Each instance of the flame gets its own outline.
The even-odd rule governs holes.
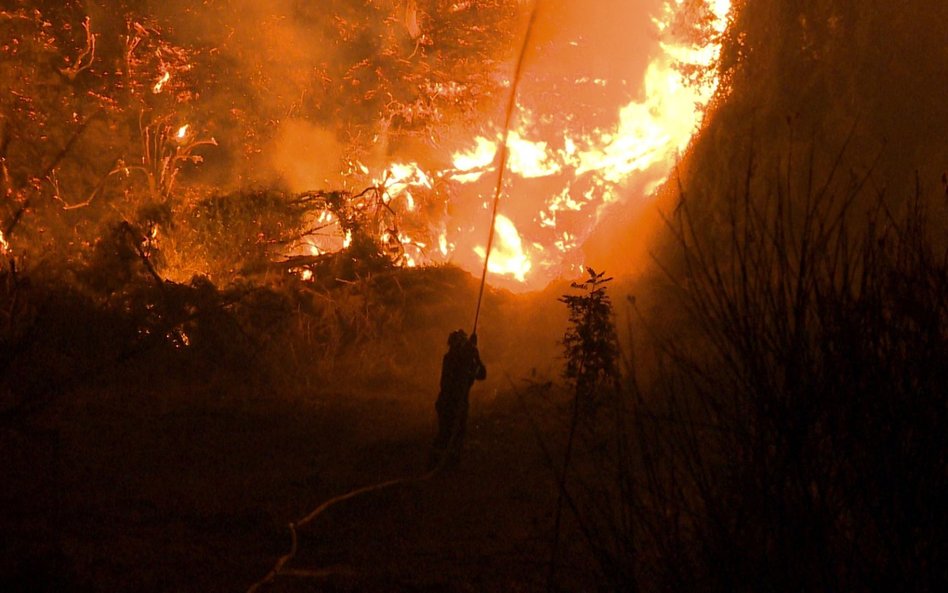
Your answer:
[[[176,138],[180,141],[185,140],[188,136],[190,128],[190,124],[186,124],[181,126],[178,130],[176,134]]]
[[[488,271],[501,276],[509,276],[520,282],[525,282],[528,274],[532,268],[532,264],[525,252],[520,234],[513,222],[503,214],[498,214],[495,224],[496,236],[488,266]],[[476,246],[473,250],[483,262],[487,250],[482,246]]]
[[[603,214],[606,207],[632,193],[649,197],[667,178],[681,152],[685,150],[701,123],[708,104],[717,90],[717,79],[708,85],[689,84],[682,71],[682,65],[709,67],[720,57],[720,36],[727,28],[731,0],[710,0],[707,5],[711,15],[712,38],[705,44],[684,43],[671,39],[671,24],[686,0],[667,0],[660,16],[651,20],[662,39],[659,53],[645,69],[639,98],[618,107],[614,126],[578,133],[567,128],[558,139],[552,139],[536,124],[537,118],[526,109],[521,108],[519,125],[509,133],[507,164],[512,186],[501,207],[508,215],[503,224],[508,235],[517,231],[512,221],[516,219],[534,240],[525,248],[521,236],[517,234],[515,263],[507,260],[497,266],[509,276],[538,287],[556,275],[574,269],[581,257],[582,245]],[[462,185],[477,186],[487,173],[496,173],[496,158],[501,140],[499,134],[477,136],[468,147],[454,153],[448,177]],[[575,83],[606,87],[610,81],[582,76]],[[525,194],[543,179],[551,180],[537,188],[545,194],[538,200]],[[483,201],[488,188],[481,186],[479,196]],[[495,271],[492,253],[490,271]]]
[[[498,149],[498,143],[483,137],[477,137],[473,148],[467,151],[456,152],[453,156],[453,164],[455,171],[452,175],[453,179],[461,183],[469,183],[477,181],[487,172],[487,168],[494,162]]]
[[[6,239],[1,229],[0,231],[0,253],[5,254],[10,252],[11,248],[10,244]]]
[[[428,189],[433,189],[433,183],[431,177],[416,163],[395,163],[386,170],[381,181],[376,180],[375,185],[382,187],[384,191],[389,197],[389,201],[404,197],[408,211],[414,211],[416,207],[415,196],[410,192],[413,187]]]
[[[709,102],[717,91],[717,79],[701,85],[689,82],[683,66],[711,67],[720,57],[720,40],[728,25],[732,0],[706,0],[711,36],[700,44],[675,38],[673,23],[691,3],[687,0],[665,0],[661,12],[649,21],[658,38],[655,54],[632,83],[637,92],[617,95],[612,87],[628,83],[584,73],[567,75],[563,83],[595,87],[596,96],[614,97],[614,104],[590,120],[582,113],[565,113],[561,105],[541,105],[549,96],[545,91],[521,97],[514,126],[507,139],[507,176],[495,230],[496,236],[488,267],[494,282],[515,289],[538,289],[554,278],[584,269],[583,245],[611,204],[621,200],[648,199],[665,181],[701,124]],[[492,200],[502,138],[495,124],[455,140],[449,166],[428,168],[417,162],[397,162],[374,172],[361,163],[352,163],[348,175],[371,182],[398,223],[378,229],[384,245],[389,245],[401,266],[412,266],[449,261],[479,275],[486,255],[483,244],[488,232],[484,215]],[[443,215],[432,220],[432,196],[443,199]],[[334,225],[331,215],[324,211],[317,222]],[[342,238],[343,248],[351,245],[351,233]],[[338,245],[341,233],[337,228],[334,245]],[[572,46],[580,46],[580,41],[567,41]]]
[[[507,166],[510,172],[525,179],[547,177],[561,172],[563,167],[549,151],[547,142],[541,141],[532,141],[523,137],[523,132],[514,130],[509,134],[508,147],[509,154]]]
[[[152,90],[154,94],[160,94],[163,90],[164,86],[170,81],[171,77],[171,72],[166,70],[153,86]]]

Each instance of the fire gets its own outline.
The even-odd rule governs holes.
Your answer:
[[[521,237],[514,223],[504,215],[498,215],[495,224],[496,236],[488,266],[489,272],[503,276],[511,276],[519,282],[525,282],[532,267],[532,263],[525,253]],[[483,260],[486,254],[486,249],[482,246],[476,246],[473,251]]]
[[[511,180],[501,208],[507,215],[503,223],[506,236],[516,235],[516,241],[506,241],[507,246],[516,245],[517,256],[494,267],[492,254],[490,272],[512,277],[533,289],[572,269],[582,260],[582,245],[603,215],[607,206],[631,195],[649,196],[666,180],[677,159],[700,126],[706,108],[718,85],[689,85],[682,72],[681,65],[710,67],[720,55],[719,37],[726,29],[731,0],[714,0],[708,3],[715,35],[703,46],[669,40],[671,24],[686,0],[668,0],[661,15],[651,21],[663,39],[659,44],[661,52],[646,66],[639,98],[617,107],[615,125],[586,131],[580,125],[572,125],[568,116],[558,137],[550,135],[549,127],[536,124],[538,118],[525,107],[520,110],[520,125],[509,134],[507,167]],[[464,192],[483,200],[491,189],[486,180],[495,178],[500,134],[477,136],[468,147],[454,153],[449,178],[471,189]],[[574,82],[605,87],[610,81],[581,77]],[[465,266],[473,272],[478,270],[472,261]],[[523,232],[518,234],[515,219]]]
[[[448,242],[447,236],[446,232],[442,232],[439,237],[439,251],[442,256],[447,256],[451,247]]]
[[[710,12],[710,38],[701,44],[674,39],[673,23],[687,6],[686,0],[665,0],[661,13],[649,21],[658,38],[655,53],[628,91],[615,92],[628,83],[583,73],[544,72],[580,89],[596,88],[595,96],[617,97],[597,118],[587,120],[585,113],[571,113],[543,90],[519,97],[515,125],[507,137],[507,172],[488,269],[492,281],[513,289],[536,289],[557,278],[583,268],[583,244],[612,204],[629,199],[646,200],[666,181],[677,160],[699,128],[708,104],[717,90],[717,79],[706,85],[690,84],[682,66],[711,67],[720,56],[720,37],[727,29],[731,0],[710,0],[705,4]],[[411,266],[450,261],[478,275],[483,267],[489,218],[503,136],[494,125],[455,142],[449,166],[433,167],[410,161],[396,162],[374,172],[356,162],[351,174],[377,188],[398,229],[379,228],[383,243],[396,248],[400,265]],[[447,202],[439,219],[432,196]],[[577,48],[582,42],[571,40],[566,43]],[[349,245],[352,236],[346,236],[342,245]]]
[[[155,94],[160,94],[163,90],[164,86],[170,81],[171,77],[171,73],[168,71],[164,71],[153,87],[151,91]]]
[[[563,170],[563,164],[557,161],[554,155],[550,154],[547,142],[541,141],[532,141],[523,137],[520,131],[512,131],[508,140],[509,159],[507,165],[510,172],[526,179],[546,177],[558,174]]]
[[[453,179],[461,183],[476,182],[487,172],[487,168],[493,164],[498,150],[497,142],[483,137],[477,137],[473,148],[468,151],[456,152],[453,156],[453,163],[455,171],[452,175]]]
[[[6,239],[1,229],[0,232],[0,254],[4,254],[8,253],[11,249],[11,247],[9,243]]]
[[[189,124],[185,124],[179,128],[176,134],[176,138],[180,141],[186,140],[189,134],[190,126]]]
[[[375,185],[381,187],[388,196],[390,201],[403,197],[408,211],[414,211],[416,207],[415,198],[411,191],[413,187],[418,188],[433,189],[433,183],[431,177],[416,163],[395,163],[386,170],[381,180],[376,180]]]

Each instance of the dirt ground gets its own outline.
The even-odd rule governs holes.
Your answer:
[[[61,398],[24,424],[0,429],[0,455],[4,465],[0,499],[0,591],[241,592],[263,577],[291,546],[287,524],[300,518],[324,501],[357,487],[423,472],[436,423],[428,394],[383,393],[374,395],[326,394],[289,401],[250,389],[238,396],[217,387],[168,394],[166,386],[153,385],[120,392],[91,387]],[[288,567],[298,576],[280,576],[263,591],[545,591],[555,493],[552,473],[534,430],[541,407],[512,392],[488,397],[475,385],[466,454],[459,469],[426,481],[394,487],[339,504],[300,531],[299,552]],[[595,580],[583,562],[567,561],[558,573],[568,590],[590,589]],[[566,558],[577,558],[578,539],[568,536]],[[543,438],[553,439],[554,427]]]

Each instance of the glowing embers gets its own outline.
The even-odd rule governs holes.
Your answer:
[[[393,163],[383,170],[374,172],[361,162],[351,162],[346,176],[349,186],[366,188],[358,193],[347,190],[335,192],[314,192],[298,198],[312,205],[307,223],[309,230],[286,255],[291,257],[304,256],[316,257],[352,248],[364,255],[367,239],[374,241],[379,251],[396,266],[413,267],[438,261],[451,248],[442,227],[442,240],[438,240],[441,256],[428,254],[428,245],[435,235],[424,213],[419,211],[420,205],[427,202],[434,186],[434,179],[416,163]],[[304,268],[291,269],[304,280],[315,280],[312,271]]]

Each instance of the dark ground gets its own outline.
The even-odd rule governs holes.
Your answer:
[[[290,545],[287,523],[300,518],[325,500],[366,484],[423,472],[434,427],[433,394],[327,395],[290,401],[269,393],[231,394],[219,388],[179,388],[178,393],[153,385],[123,392],[90,388],[60,398],[24,423],[0,429],[3,484],[0,488],[0,591],[135,591],[141,593],[172,591],[243,591],[264,576]],[[337,505],[301,531],[299,554],[288,568],[319,572],[319,577],[281,577],[264,591],[535,591],[544,589],[555,493],[551,473],[519,395],[492,396],[475,386],[466,456],[458,470],[420,483],[398,486]],[[577,566],[560,569],[564,584],[594,582],[587,571]]]

